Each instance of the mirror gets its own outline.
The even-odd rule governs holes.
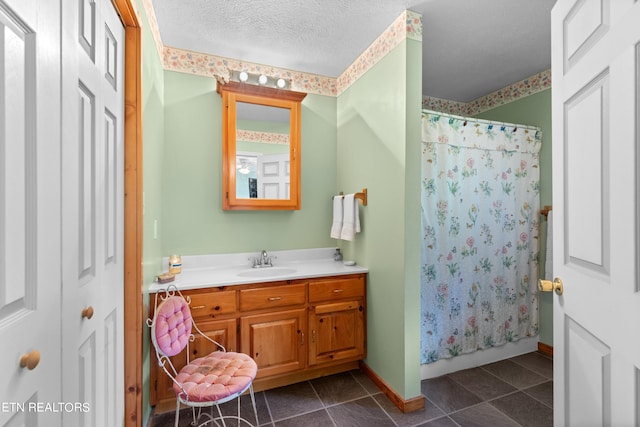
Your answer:
[[[300,103],[307,94],[233,82],[217,86],[223,100],[223,210],[295,210],[300,208]]]
[[[290,113],[289,109],[236,101],[236,198],[279,199],[290,199]]]

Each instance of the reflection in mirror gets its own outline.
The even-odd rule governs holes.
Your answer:
[[[257,157],[262,153],[237,152],[236,157],[236,198],[257,198]]]
[[[300,210],[300,122],[301,102],[307,94],[304,93],[231,82],[217,86],[223,101],[223,175],[223,210]]]
[[[290,139],[289,135],[290,127],[290,109],[240,102],[236,102],[236,198],[278,199],[290,199]]]

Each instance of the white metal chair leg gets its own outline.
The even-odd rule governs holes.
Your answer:
[[[250,389],[250,395],[254,412],[256,427],[259,427],[259,423],[257,411],[257,408],[254,395],[253,387],[251,384]]]
[[[223,427],[226,427],[226,423],[221,411],[220,406],[221,405],[215,405],[217,409],[219,418],[222,422]],[[216,423],[217,425],[217,422]]]
[[[198,425],[198,421],[200,418],[201,412],[201,408],[199,408],[196,416],[196,409],[195,407],[191,407],[192,411],[192,416],[193,420],[191,423],[192,426],[194,426]]]
[[[179,419],[180,403],[179,399],[176,399],[176,411],[175,418],[174,427],[178,427],[179,425]]]

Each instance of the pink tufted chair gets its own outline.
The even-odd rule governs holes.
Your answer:
[[[192,318],[189,306],[190,300],[184,297],[176,287],[172,285],[167,290],[156,293],[154,317],[146,321],[151,330],[151,339],[156,352],[159,365],[172,380],[177,399],[176,404],[175,427],[179,424],[180,404],[192,407],[194,420],[192,426],[203,420],[199,426],[221,422],[226,427],[225,419],[233,419],[239,423],[254,426],[240,415],[240,397],[244,392],[249,391],[257,425],[258,419],[252,384],[257,372],[257,366],[254,360],[246,354],[226,351],[223,346],[202,333],[197,327]],[[193,360],[189,360],[188,343],[194,340],[193,330],[218,346],[219,350]],[[187,364],[178,373],[169,359],[187,348]],[[219,405],[230,401],[237,398],[237,416],[223,415]],[[201,412],[204,407],[211,407],[211,414]],[[213,412],[213,407],[217,408],[217,417]]]

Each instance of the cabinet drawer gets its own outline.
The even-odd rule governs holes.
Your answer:
[[[309,298],[310,302],[326,301],[349,298],[360,297],[365,295],[365,281],[362,275],[357,277],[341,278],[335,278],[324,280],[315,280],[309,283]]]
[[[205,318],[210,319],[220,315],[236,313],[236,291],[222,291],[220,292],[200,292],[189,294],[188,295],[191,299],[190,307],[191,309],[192,315],[196,320]]]
[[[248,311],[276,307],[298,305],[304,304],[306,300],[306,284],[301,284],[242,290],[240,292],[240,307],[241,311]]]

